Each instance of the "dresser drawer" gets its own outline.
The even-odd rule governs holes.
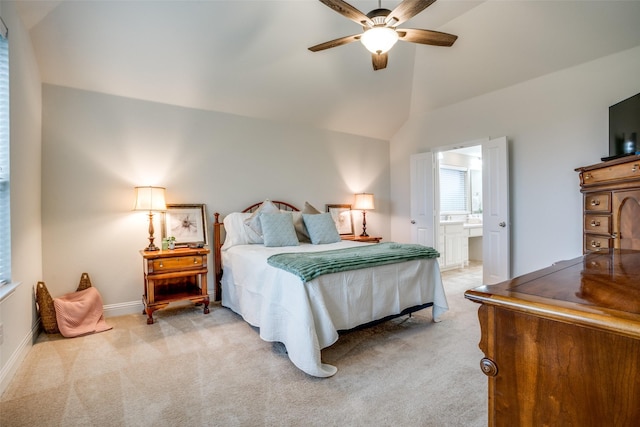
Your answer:
[[[581,172],[581,181],[585,187],[586,186],[604,183],[610,181],[629,179],[640,178],[640,161],[635,161],[611,166],[604,168],[585,171]]]
[[[610,212],[611,200],[611,193],[607,192],[601,192],[599,193],[593,193],[585,194],[584,199],[584,211],[601,212]]]
[[[596,260],[592,259],[585,263],[583,268],[587,271],[594,270],[598,273],[602,274],[603,272],[612,271],[612,258],[608,257],[603,257]]]
[[[148,260],[148,274],[157,274],[174,271],[181,271],[195,269],[200,269],[206,266],[206,255],[194,255],[190,256],[186,256],[154,259]]]
[[[600,234],[604,234],[611,235],[611,217],[604,215],[598,215],[586,214],[584,218],[584,231],[588,233]]]
[[[610,237],[591,234],[585,234],[585,239],[584,244],[585,252],[592,251],[596,251],[605,249],[609,249],[611,246],[612,240]]]

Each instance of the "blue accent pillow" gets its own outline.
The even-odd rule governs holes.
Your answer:
[[[263,213],[259,216],[263,234],[264,246],[269,247],[298,246],[299,244],[293,222],[293,218],[291,213]]]
[[[341,239],[330,213],[312,214],[303,214],[303,219],[311,240],[311,244],[323,244],[339,242]]]

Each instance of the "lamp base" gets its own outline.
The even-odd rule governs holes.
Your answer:
[[[149,245],[143,250],[148,251],[158,251],[159,249],[154,243],[154,237],[153,216],[153,212],[149,210],[149,230],[148,228],[149,235],[148,239],[149,241]]]
[[[362,237],[369,237],[369,236],[366,231],[366,211],[364,210],[362,211],[363,219],[363,224],[362,222],[363,229],[362,234],[359,236]]]

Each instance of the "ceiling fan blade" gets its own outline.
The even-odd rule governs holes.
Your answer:
[[[360,39],[361,34],[355,34],[357,35],[352,35],[340,38],[319,44],[308,48],[310,51],[315,52],[327,49],[344,45]]]
[[[404,0],[385,18],[385,25],[394,27],[403,23],[415,16],[437,0]]]
[[[388,54],[386,53],[378,54],[373,52],[372,57],[373,69],[375,70],[379,70],[383,69],[387,67],[388,58]]]
[[[355,22],[360,25],[365,26],[373,27],[373,21],[360,11],[353,6],[346,2],[341,0],[319,0],[324,4],[332,9],[338,13]]]
[[[419,29],[401,29],[396,30],[400,40],[415,43],[438,46],[452,46],[458,37],[455,35],[435,31]]]

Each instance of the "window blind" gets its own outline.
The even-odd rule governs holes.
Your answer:
[[[439,170],[440,186],[440,212],[464,212],[468,211],[468,189],[467,170],[451,167],[441,166]]]
[[[10,199],[10,161],[9,106],[9,52],[8,33],[6,25],[0,20],[0,286],[11,281],[11,254]]]

